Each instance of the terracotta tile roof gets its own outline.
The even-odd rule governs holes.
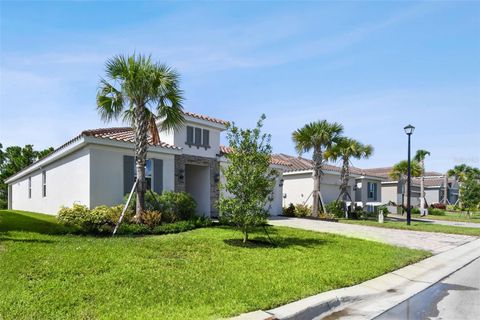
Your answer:
[[[291,164],[289,162],[285,161],[280,157],[279,156],[274,154],[274,155],[271,156],[271,161],[270,161],[272,164],[284,166],[291,166]],[[220,154],[228,154],[233,152],[233,149],[230,147],[222,145],[220,145]]]
[[[391,166],[389,167],[383,167],[377,168],[363,169],[364,172],[368,174],[372,174],[384,177],[388,179],[390,179],[389,174],[393,167]],[[429,183],[433,183],[432,185],[436,183],[435,181],[439,180],[443,181],[443,178],[444,174],[438,172],[432,171],[426,171],[425,174],[425,183],[427,183],[426,180],[429,179]],[[449,179],[449,182],[454,181],[454,179]],[[412,179],[416,179],[415,177]]]
[[[86,130],[81,133],[80,136],[86,136],[105,139],[134,143],[134,130],[130,127],[115,127],[111,128],[103,128]],[[152,140],[149,136],[148,141],[149,145],[154,146],[165,148],[174,149],[181,149],[167,143],[161,141],[157,144],[153,144]]]
[[[275,156],[286,162],[291,164],[291,165],[288,171],[296,171],[313,170],[313,161],[299,156],[297,157],[292,156],[284,154],[279,154]],[[329,171],[337,172],[341,172],[341,167],[332,165],[327,163],[323,165],[324,170]],[[350,172],[354,174],[363,175],[365,174],[362,169],[355,167],[350,166]]]
[[[225,125],[229,124],[227,123],[229,122],[221,119],[210,117],[205,115],[197,114],[192,112],[184,111],[184,114],[198,119],[209,121],[220,124]]]

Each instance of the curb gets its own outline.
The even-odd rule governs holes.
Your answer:
[[[267,320],[279,319],[284,320],[297,319],[302,320],[325,317],[332,314],[342,312],[344,317],[354,319],[372,319],[450,275],[476,259],[480,257],[480,238],[418,262],[351,287],[343,288],[325,292],[312,296],[266,311],[260,310],[240,315],[230,319],[241,320]],[[343,312],[348,306],[348,315]]]

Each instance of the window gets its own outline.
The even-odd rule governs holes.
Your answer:
[[[42,196],[45,197],[46,197],[46,190],[47,192],[46,185],[46,171],[42,171]]]
[[[186,143],[190,145],[193,144],[194,144],[194,130],[193,130],[194,128],[190,126],[187,126],[187,139]]]
[[[151,159],[147,159],[146,163],[145,172],[145,178],[147,186],[147,189],[151,189],[152,185],[153,170],[152,167],[152,161]],[[137,177],[136,166],[135,164],[133,168],[134,171],[133,176],[134,174],[134,179],[135,181]]]
[[[377,184],[375,183],[368,182],[368,198],[370,199],[377,200]]]
[[[209,147],[210,146],[209,141],[209,130],[203,129],[203,146],[207,147],[207,146]]]
[[[186,144],[190,146],[195,145],[193,146],[209,148],[210,147],[209,134],[209,130],[196,127],[188,126],[187,127],[187,131]]]
[[[28,179],[28,197],[30,200],[32,193],[31,178],[30,176]]]
[[[202,145],[202,141],[201,143],[202,137],[201,132],[201,128],[195,128],[195,145],[199,146]]]

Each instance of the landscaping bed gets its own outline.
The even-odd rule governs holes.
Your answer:
[[[261,229],[251,235],[252,241],[245,245],[241,243],[242,234],[228,227],[209,227],[181,233],[156,236],[140,236],[98,237],[67,234],[70,230],[58,224],[53,216],[4,210],[0,212],[0,297],[0,316],[4,319],[70,319],[89,318],[141,319],[150,318],[181,319],[206,319],[226,317],[258,309],[267,309],[325,291],[356,284],[407,265],[429,256],[428,252],[391,246],[384,244],[330,234],[270,226],[268,230],[274,246]]]

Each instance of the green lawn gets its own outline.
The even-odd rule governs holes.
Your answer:
[[[447,213],[443,216],[435,215],[429,215],[425,217],[423,217],[418,214],[413,214],[412,217],[415,218],[422,218],[436,220],[452,221],[465,222],[480,223],[480,213],[474,213],[470,216],[469,217],[466,213],[452,212],[445,212]]]
[[[339,222],[343,223],[365,225],[384,228],[410,230],[432,232],[436,232],[454,234],[458,234],[474,236],[480,236],[480,228],[459,227],[455,226],[450,226],[430,223],[426,222],[412,221],[410,226],[407,226],[405,221],[385,221],[383,224],[379,223],[375,220],[352,220],[340,219]]]
[[[259,243],[245,247],[239,245],[241,234],[229,228],[215,227],[200,229],[178,234],[140,237],[88,237],[62,234],[68,231],[56,224],[54,217],[22,212],[0,211],[0,319],[149,319],[155,318],[172,319],[207,319],[225,317],[253,310],[270,308],[324,291],[356,284],[396,269],[429,256],[427,252],[334,235],[277,227],[269,229],[277,247],[272,247],[258,242],[267,240],[261,232],[251,236]]]

